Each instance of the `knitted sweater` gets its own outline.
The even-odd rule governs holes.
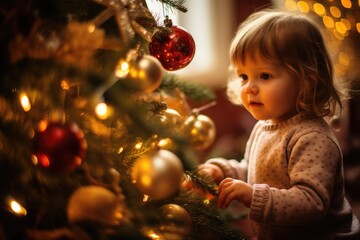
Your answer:
[[[338,142],[328,125],[323,119],[303,114],[299,114],[274,126],[266,121],[258,121],[251,134],[246,147],[245,158],[241,161],[221,159],[211,159],[207,161],[221,167],[226,177],[245,179],[247,169],[247,182],[253,186],[253,196],[248,216],[256,223],[256,234],[259,240],[268,239],[360,239],[359,223],[345,197],[342,155]]]

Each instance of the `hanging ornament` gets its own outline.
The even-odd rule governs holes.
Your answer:
[[[169,239],[178,240],[185,239],[190,232],[192,228],[192,221],[191,217],[187,211],[182,207],[176,204],[166,204],[159,208],[158,218],[160,223],[159,228],[161,235],[164,236],[164,239]]]
[[[168,127],[172,129],[174,133],[179,134],[183,133],[182,132],[184,120],[182,116],[175,110],[170,108],[168,108],[163,111],[160,112],[160,121],[162,122],[163,126]]]
[[[136,88],[143,91],[148,93],[153,91],[159,87],[162,81],[163,73],[163,69],[159,61],[155,57],[148,55],[142,55],[144,56],[139,56],[137,60],[131,65],[129,70],[129,74]]]
[[[105,188],[100,186],[92,185],[81,187],[74,191],[69,200],[67,208],[67,215],[68,219],[71,224],[94,223],[103,226],[112,226],[117,225],[121,222],[123,218],[124,204],[124,196],[121,194],[117,194]]]
[[[136,159],[131,174],[136,187],[144,194],[149,196],[155,199],[163,199],[169,197],[174,194],[179,188],[181,184],[182,180],[183,172],[183,168],[181,160],[173,153],[167,150],[162,149],[158,151],[145,154]]]
[[[64,124],[57,122],[41,121],[33,139],[33,155],[39,164],[46,169],[58,173],[71,172],[80,165],[85,155],[87,144],[83,133],[75,123],[68,123]]]
[[[188,135],[190,143],[193,148],[197,150],[204,150],[206,149],[214,142],[216,134],[216,128],[214,123],[212,119],[205,115],[200,114],[197,112],[193,112],[193,114],[185,120],[185,124],[186,132]]]
[[[173,26],[171,20],[167,15],[164,21],[166,28],[162,31],[157,31],[153,36],[151,41],[149,45],[149,50],[150,54],[156,57],[160,61],[165,70],[172,71],[177,70],[183,68],[189,64],[193,58],[195,53],[195,42],[192,36],[184,29],[178,26]]]

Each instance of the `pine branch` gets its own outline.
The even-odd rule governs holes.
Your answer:
[[[174,8],[182,12],[187,12],[187,8],[182,5],[185,3],[185,0],[158,0],[161,2],[171,8]]]
[[[215,184],[211,177],[207,175],[199,173],[198,171],[194,172],[186,171],[185,173],[187,178],[199,189],[203,192],[205,193],[207,192],[212,194],[213,195],[217,195],[217,191],[215,185]]]
[[[176,75],[170,74],[165,74],[164,78],[160,87],[160,88],[165,89],[172,89],[179,88],[183,93],[184,91],[185,95],[191,98],[196,101],[210,101],[215,100],[216,97],[214,93],[206,86],[199,84],[191,83],[183,81],[180,81]]]

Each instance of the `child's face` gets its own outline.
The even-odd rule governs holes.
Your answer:
[[[299,81],[294,77],[284,68],[278,65],[272,63],[266,60],[258,54],[253,57],[247,54],[245,63],[238,63],[236,67],[237,74],[240,78],[241,84],[241,99],[244,106],[253,116],[256,120],[270,120],[275,124],[287,119],[291,117],[297,113],[296,105],[296,101],[299,93],[300,85]]]

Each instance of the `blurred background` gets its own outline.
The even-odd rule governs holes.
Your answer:
[[[322,30],[327,43],[329,51],[333,59],[336,81],[350,85],[352,90],[351,94],[352,98],[344,103],[345,111],[329,120],[340,142],[343,151],[347,194],[356,214],[360,219],[360,100],[359,96],[360,82],[359,60],[360,52],[360,0],[320,0],[314,1],[306,0],[302,1],[288,0],[226,0],[222,1],[216,0],[198,0],[185,2],[189,12],[177,14],[161,8],[156,9],[153,6],[154,11],[158,11],[159,19],[168,14],[175,25],[179,25],[190,32],[196,43],[196,52],[193,61],[185,68],[174,72],[182,78],[188,81],[204,84],[212,88],[218,97],[215,105],[202,112],[214,120],[217,130],[217,136],[213,145],[206,151],[200,153],[203,161],[211,157],[220,157],[240,159],[242,158],[246,140],[256,120],[241,107],[231,104],[227,99],[225,90],[228,76],[228,51],[231,40],[235,33],[238,26],[248,15],[257,10],[272,6],[294,12],[300,12],[314,18]],[[152,0],[147,0],[148,4],[152,4]]]

